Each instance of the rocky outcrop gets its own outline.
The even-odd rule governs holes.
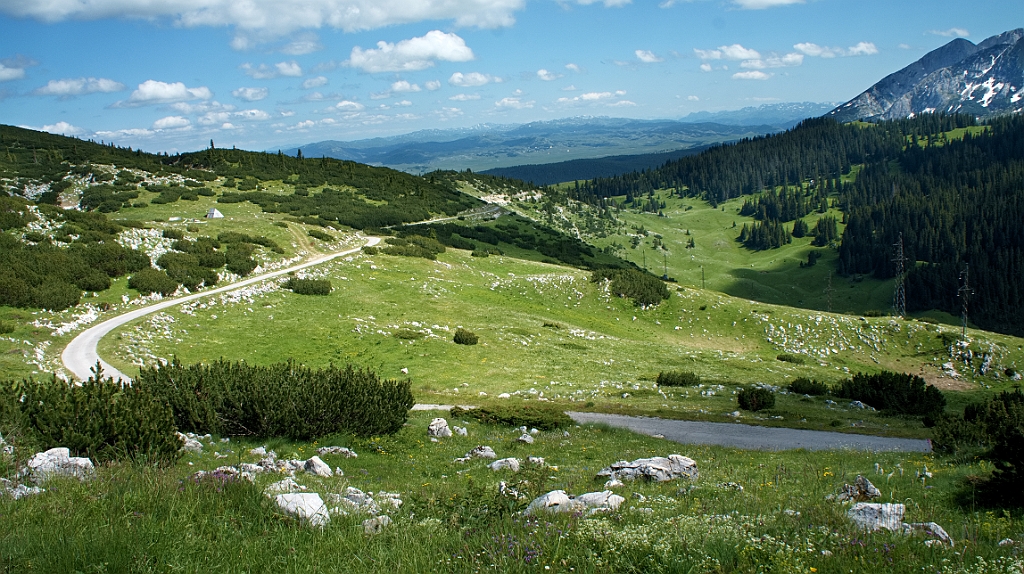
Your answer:
[[[619,461],[600,471],[597,476],[619,481],[646,480],[657,482],[664,482],[682,478],[693,480],[698,479],[698,469],[695,461],[677,454],[673,454],[666,457],[657,457],[638,459],[631,462],[625,461]]]

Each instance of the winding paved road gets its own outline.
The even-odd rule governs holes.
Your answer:
[[[597,413],[567,412],[576,423],[602,423],[647,435],[660,435],[669,440],[685,444],[701,444],[727,446],[751,450],[787,450],[791,449],[828,450],[843,449],[877,451],[931,452],[931,445],[929,440],[886,437],[811,430],[756,426],[742,424],[676,420]]]
[[[61,356],[63,364],[78,380],[84,380],[91,376],[91,370],[99,361],[105,376],[130,382],[131,378],[106,362],[98,355],[97,344],[105,336],[113,330],[133,320],[166,308],[205,297],[238,289],[246,286],[313,266],[344,256],[358,252],[361,247],[321,256],[294,266],[256,276],[218,288],[177,298],[164,300],[109,319],[82,332],[68,344]],[[370,237],[365,245],[369,246],[378,245],[380,238]]]

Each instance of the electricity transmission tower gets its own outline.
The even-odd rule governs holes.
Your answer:
[[[962,312],[961,316],[962,322],[962,333],[961,340],[966,341],[966,332],[968,317],[968,304],[970,296],[974,292],[969,286],[969,265],[965,264],[964,270],[960,273],[960,287],[958,291],[958,296],[961,300],[962,306]]]
[[[896,264],[895,287],[893,306],[894,314],[901,318],[906,316],[905,272],[905,265],[906,259],[904,255],[902,232],[900,233],[897,243],[894,244],[895,251],[895,255],[892,261]]]
[[[827,285],[824,291],[827,296],[827,311],[831,313],[832,311],[832,299],[833,295],[832,278],[832,272],[829,270],[827,278]]]

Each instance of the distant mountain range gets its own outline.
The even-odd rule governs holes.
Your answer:
[[[982,117],[988,117],[1010,113],[1021,113],[1024,107],[1024,29],[1019,28],[989,38],[976,45],[966,39],[958,38],[927,54],[919,60],[883,79],[855,98],[837,107],[828,114],[840,121],[901,119],[924,113],[967,113]]]
[[[836,104],[832,102],[817,103],[811,102],[778,103],[747,107],[737,110],[713,112],[693,112],[682,118],[681,122],[710,122],[729,125],[771,125],[786,129],[794,126],[804,119],[824,115],[834,108]]]

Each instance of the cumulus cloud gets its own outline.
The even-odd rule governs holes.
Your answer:
[[[794,45],[794,49],[809,57],[833,58],[839,56],[850,56],[871,55],[879,53],[877,48],[872,42],[861,42],[848,48],[821,46],[814,43],[799,43]]]
[[[693,95],[686,96],[688,101],[698,101],[701,99],[697,96]]]
[[[323,45],[321,44],[317,35],[313,33],[306,33],[298,36],[283,46],[280,51],[286,54],[297,56],[312,53],[323,49]]]
[[[969,31],[963,28],[954,27],[946,30],[932,30],[928,32],[931,34],[946,37],[966,37],[970,36]]]
[[[38,64],[38,62],[32,59],[19,54],[12,58],[7,58],[0,60],[0,82],[20,79],[25,76],[25,69]],[[0,7],[1,12],[3,7]]]
[[[524,101],[518,97],[507,97],[495,102],[496,109],[525,109],[532,108],[536,101]]]
[[[580,5],[589,5],[599,3],[603,4],[606,7],[621,7],[630,4],[633,0],[575,0],[576,3]]]
[[[640,49],[634,51],[636,56],[642,63],[655,63],[663,61],[663,59],[657,56],[653,52],[646,50],[638,50]]]
[[[43,2],[24,0],[0,3],[0,12],[19,17],[30,17],[47,23],[73,19],[90,20],[109,18],[126,18],[156,21],[169,21],[175,25],[186,27],[235,27],[236,37],[233,46],[240,49],[250,48],[266,38],[279,38],[297,31],[333,28],[348,32],[364,31],[397,25],[428,21],[451,20],[456,26],[486,28],[507,27],[515,22],[514,13],[525,8],[525,0],[293,0],[286,2],[275,0],[249,0],[243,3],[232,0],[148,0],[142,3],[123,0],[50,0]],[[616,5],[623,0],[604,0],[611,5]]]
[[[538,78],[544,81],[552,81],[558,79],[562,77],[562,75],[551,72],[545,69],[539,69],[536,73]]]
[[[482,97],[477,94],[458,94],[447,98],[452,101],[465,101],[478,100]]]
[[[500,78],[496,78],[488,74],[484,74],[475,72],[464,74],[460,72],[454,72],[447,82],[452,86],[463,87],[478,87],[492,82],[499,83],[501,82]]]
[[[424,87],[429,91],[435,91],[441,88],[441,82],[438,80],[432,80],[425,82]]]
[[[556,100],[556,103],[565,104],[592,103],[616,98],[620,98],[627,93],[623,90],[619,90],[614,92],[589,92],[573,97],[561,97]],[[611,106],[622,105],[636,105],[631,102],[624,104],[620,101],[613,104],[607,104]]]
[[[271,79],[284,76],[287,77],[300,77],[302,74],[302,68],[295,60],[288,62],[280,62],[270,66],[263,64],[256,66],[245,62],[241,67],[244,73],[255,79]]]
[[[190,127],[191,123],[188,119],[181,116],[169,116],[156,120],[153,124],[152,129],[157,130],[180,129]]]
[[[765,9],[780,6],[795,4],[800,4],[804,3],[804,0],[733,0],[733,3],[744,9]]]
[[[25,76],[25,72],[24,68],[10,67],[0,63],[0,81],[9,81],[23,78]]]
[[[712,71],[712,67],[710,64],[706,63],[702,63],[700,66],[701,71],[706,72],[710,72]]]
[[[118,102],[117,106],[125,106],[129,107],[156,104],[166,104],[196,100],[207,100],[212,98],[212,93],[207,87],[187,88],[183,82],[168,83],[154,80],[147,80],[138,86],[136,90],[131,94],[126,102]]]
[[[772,75],[758,70],[753,71],[737,72],[732,75],[732,79],[749,80],[765,80],[769,79]]]
[[[694,49],[694,51],[699,58],[703,60],[753,60],[762,58],[760,53],[755,50],[746,48],[739,44],[735,44],[727,46],[721,46],[716,49],[708,50]]]
[[[52,134],[72,136],[73,135],[81,135],[85,133],[83,129],[63,121],[59,121],[51,125],[44,125],[41,130]]]
[[[804,54],[796,53],[791,53],[783,56],[771,56],[764,59],[748,60],[741,62],[740,67],[747,69],[755,69],[774,68],[794,66],[798,66],[802,64],[804,58]]]
[[[324,76],[316,76],[318,77],[309,78],[305,80],[302,84],[302,89],[310,89],[323,86],[328,83],[328,79]]]
[[[269,92],[268,88],[262,88],[242,87],[232,91],[232,95],[237,98],[248,101],[258,101],[264,99],[268,96]]]
[[[51,95],[61,97],[68,97],[93,93],[110,93],[125,90],[125,85],[110,79],[89,77],[85,78],[50,80],[46,85],[37,89],[33,92],[38,95]]]
[[[352,101],[348,100],[344,100],[337,103],[334,108],[341,111],[351,112],[355,112],[362,111],[365,107],[364,105],[357,102]]]
[[[400,93],[407,92],[418,92],[422,90],[419,85],[410,83],[410,82],[403,80],[392,83],[391,87],[391,91]]]
[[[270,114],[262,110],[256,109],[250,109],[246,110],[242,110],[234,113],[233,116],[248,121],[264,121],[270,119]]]
[[[565,68],[570,71],[577,73],[581,72],[581,69],[577,64],[573,63],[569,63],[565,65]]]
[[[453,33],[445,33],[435,29],[421,37],[417,37],[395,43],[381,41],[377,43],[377,48],[364,50],[358,46],[352,48],[350,57],[345,64],[369,73],[413,71],[421,70],[434,66],[436,60],[455,62],[463,62],[473,60],[475,56],[462,38]]]

